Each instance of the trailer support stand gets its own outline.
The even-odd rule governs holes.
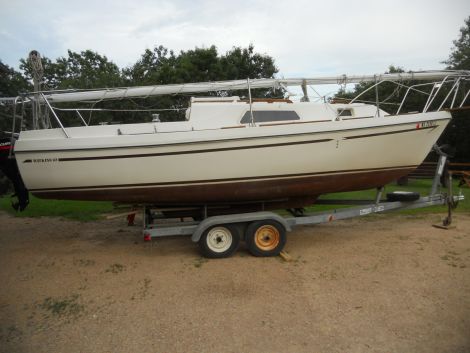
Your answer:
[[[455,226],[452,226],[452,210],[456,208],[458,203],[458,199],[457,201],[453,196],[452,174],[453,173],[449,173],[447,184],[448,182],[447,206],[447,217],[443,219],[442,224],[434,224],[433,227],[441,229],[446,229],[446,230],[455,228]]]
[[[375,204],[379,204],[382,196],[382,194],[384,190],[384,186],[377,188],[377,192],[375,200]]]

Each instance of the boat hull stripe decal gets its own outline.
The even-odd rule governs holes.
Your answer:
[[[79,161],[92,160],[117,159],[149,157],[178,155],[193,154],[216,152],[247,149],[268,148],[273,147],[294,145],[307,144],[319,143],[332,141],[334,139],[320,139],[318,140],[302,141],[260,145],[246,146],[232,147],[212,149],[194,150],[190,150],[169,152],[142,154],[121,155],[105,156],[81,157],[58,158],[59,163],[60,162]],[[23,163],[30,163],[33,161],[30,159],[23,161]]]
[[[91,160],[104,160],[115,159],[138,158],[161,156],[181,155],[190,154],[196,154],[237,150],[249,149],[266,148],[284,146],[328,142],[334,139],[320,139],[318,140],[302,141],[260,145],[232,147],[213,149],[205,149],[201,150],[168,152],[144,154],[119,155],[107,156],[80,157],[60,158],[57,159],[58,162],[82,161]],[[360,135],[345,137],[345,140],[364,138],[371,137],[417,131],[428,129],[434,129],[438,126],[431,126],[427,127],[423,127],[419,129],[414,128],[410,129],[392,131],[373,134]],[[25,163],[32,163],[32,159],[28,159],[22,162]]]
[[[254,180],[280,179],[283,178],[306,177],[325,175],[329,174],[334,175],[345,173],[370,172],[401,169],[413,169],[418,167],[418,165],[413,165],[409,166],[401,166],[380,168],[358,169],[334,171],[329,171],[313,173],[288,174],[284,175],[277,175],[259,176],[235,178],[201,180],[174,182],[149,183],[133,184],[108,185],[90,186],[70,187],[56,188],[34,189],[30,189],[30,191],[38,193],[43,192],[67,190],[103,189],[109,189],[131,187],[163,186],[175,186],[180,185],[201,184],[210,183],[239,182]]]
[[[418,128],[414,128],[402,130],[392,131],[380,133],[372,134],[359,135],[353,136],[345,137],[346,140],[363,138],[379,136],[386,135],[402,133],[415,131],[419,131],[427,129],[434,129],[439,126],[436,125],[434,126],[422,127]]]
[[[145,145],[129,146],[96,147],[90,148],[81,148],[61,149],[53,150],[55,149],[41,150],[26,150],[14,151],[19,154],[24,153],[54,152],[73,151],[103,150],[112,149],[121,149],[126,148],[128,149],[152,147],[168,147],[184,145],[191,145],[216,142],[226,142],[243,141],[260,139],[271,138],[279,138],[297,136],[308,136],[329,133],[337,133],[351,131],[374,129],[414,124],[419,124],[424,121],[418,121],[416,122],[411,122],[385,125],[383,126],[372,126],[339,130],[321,131],[302,133],[294,134],[272,135],[252,137],[236,138],[216,140],[212,140],[189,142]],[[424,127],[417,129],[397,130],[405,132],[413,130],[421,130],[433,127]],[[450,116],[448,119],[441,119],[435,120],[436,122],[440,121],[451,120]]]

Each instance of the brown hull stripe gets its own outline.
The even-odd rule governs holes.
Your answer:
[[[284,146],[320,143],[332,141],[334,140],[330,138],[331,139],[324,139],[304,141],[289,142],[283,143],[248,146],[244,146],[221,148],[214,149],[192,150],[181,151],[144,154],[121,155],[105,156],[81,157],[58,158],[58,162],[80,161],[91,160],[125,159],[130,158],[140,158],[160,156],[182,155],[189,154],[196,154],[227,151],[264,148],[268,148]],[[403,133],[428,129],[434,129],[438,126],[430,126],[426,127],[400,130],[372,134],[360,135],[345,137],[346,140],[380,136]],[[32,163],[31,159],[26,160],[22,163]]]
[[[357,135],[353,136],[345,137],[345,139],[355,139],[371,137],[395,134],[408,132],[425,130],[426,129],[430,129],[434,130],[434,129],[439,126],[435,125],[437,126],[431,126],[416,128],[401,130],[386,132],[373,134]]]
[[[412,170],[418,167],[416,165],[412,165],[410,166],[402,166],[381,168],[345,170],[335,171],[329,171],[313,173],[304,173],[294,174],[276,175],[260,176],[237,178],[214,179],[204,180],[199,180],[175,182],[150,183],[130,184],[108,185],[91,186],[71,187],[40,189],[30,189],[31,192],[43,192],[65,190],[105,189],[130,188],[135,188],[153,186],[153,187],[162,186],[166,187],[169,186],[188,185],[193,184],[209,184],[233,182],[243,182],[255,180],[262,180],[294,178],[302,178],[326,175],[332,175],[362,173],[371,173],[379,171],[388,171],[392,172],[396,170],[410,169]]]
[[[41,150],[30,150],[14,151],[18,153],[23,153],[34,152],[34,153],[45,152],[80,151],[98,150],[131,148],[132,149],[136,148],[157,147],[168,147],[186,145],[195,145],[205,143],[211,143],[241,141],[253,140],[269,138],[279,138],[297,136],[308,136],[329,133],[337,133],[351,131],[374,129],[415,124],[422,123],[429,120],[386,125],[384,126],[372,126],[339,130],[323,131],[301,133],[295,134],[269,135],[265,136],[247,137],[228,139],[199,141],[193,142],[187,142],[164,144],[139,145],[137,146],[124,146],[102,147],[85,148],[63,149],[51,150],[53,149]],[[432,120],[434,122],[449,120],[452,118],[444,119]],[[415,130],[421,130],[425,127]],[[405,132],[409,130],[402,130]],[[166,132],[161,134],[167,134]]]
[[[197,154],[215,152],[238,150],[250,149],[267,148],[273,147],[294,145],[309,144],[328,142],[334,139],[320,139],[318,140],[302,141],[260,145],[231,147],[212,149],[195,150],[191,150],[171,152],[154,153],[144,154],[121,155],[105,156],[83,157],[59,158],[58,159],[59,162],[75,161],[94,160],[113,159],[136,158],[148,157],[163,156],[179,155],[188,154]],[[30,159],[23,161],[23,163],[30,163],[33,161]]]

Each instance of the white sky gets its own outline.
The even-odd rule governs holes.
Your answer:
[[[279,69],[279,76],[289,77],[373,73],[383,72],[392,64],[414,70],[443,68],[441,61],[447,59],[454,39],[459,37],[459,29],[470,14],[470,0],[396,0],[392,1],[370,0],[341,1],[337,0],[310,1],[296,0],[289,1],[241,0],[237,1],[207,0],[200,1],[176,0],[111,1],[107,0],[88,1],[44,0],[40,1],[0,0],[0,60],[17,69],[20,58],[25,57],[33,49],[52,59],[67,55],[67,48],[76,51],[90,49],[106,56],[121,67],[133,64],[147,48],[162,45],[176,52],[215,44],[221,54],[235,46],[247,47],[252,42],[257,52],[265,53],[273,57]]]

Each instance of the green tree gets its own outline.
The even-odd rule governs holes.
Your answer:
[[[457,70],[470,70],[470,15],[465,21],[465,26],[460,28],[460,37],[456,40],[453,41],[453,47],[448,59],[442,63],[449,65],[446,68]]]
[[[182,51],[177,55],[172,51],[162,46],[157,46],[152,50],[147,49],[135,64],[123,70],[124,79],[128,85],[143,85],[176,84],[195,82],[230,80],[252,78],[269,78],[279,71],[274,64],[274,59],[266,55],[255,53],[253,44],[247,48],[235,47],[224,55],[219,55],[216,47],[212,46],[208,48],[195,48],[194,50]],[[182,109],[188,105],[188,97],[180,96],[166,96],[164,97],[155,97],[148,100],[148,106],[175,109]],[[252,92],[253,97],[283,97],[283,91],[262,90],[258,89]],[[166,112],[161,115],[164,120],[180,120],[184,117],[181,113],[171,112]],[[207,92],[203,95],[224,95],[232,94],[232,92]],[[247,92],[240,91],[235,94],[246,96]]]
[[[278,71],[276,66],[272,57],[254,52],[254,47],[251,43],[248,48],[234,47],[223,56],[221,58],[222,70],[225,74],[225,79],[236,79],[257,78],[272,78]]]
[[[21,73],[17,71],[5,64],[0,61],[0,97],[15,97],[23,93],[31,90],[32,88],[31,84],[28,81]],[[11,131],[12,104],[0,104],[0,135],[2,131]]]
[[[409,86],[426,82],[409,81],[399,82],[404,85],[404,87],[391,82],[384,82],[377,87],[377,90],[381,109],[392,115],[397,113],[399,107],[406,93],[407,89],[405,86]],[[376,100],[376,92],[375,88],[370,89],[374,84],[374,82],[362,82],[356,85],[352,91],[346,91],[344,88],[339,90],[334,99],[342,98],[345,99],[352,99],[368,89],[368,91],[361,95],[355,102],[360,102],[372,104],[375,104]],[[426,102],[427,97],[421,93],[410,91],[407,96],[402,107],[401,108],[400,113],[422,111]],[[404,73],[407,71],[401,67],[391,65],[385,74]],[[427,88],[422,88],[423,91],[429,91],[431,86]],[[443,91],[440,95],[443,100],[445,96]],[[439,96],[435,101],[439,101]]]
[[[122,70],[106,57],[90,50],[79,52],[68,51],[67,56],[51,60],[46,57],[41,58],[44,70],[43,83],[44,89],[82,89],[124,86],[178,84],[182,83],[254,78],[270,78],[278,71],[274,63],[274,59],[267,55],[256,53],[252,44],[247,48],[235,47],[224,55],[219,55],[216,47],[212,46],[208,48],[196,48],[192,50],[182,51],[178,54],[162,46],[156,46],[153,50],[147,49],[135,64]],[[145,109],[150,108],[170,109],[161,114],[162,120],[179,120],[184,119],[183,109],[188,106],[189,97],[179,95],[154,97],[144,100],[138,99],[109,102],[100,102],[94,107],[126,110],[133,108]],[[149,120],[153,117],[150,112],[133,113],[125,112],[108,113],[104,112],[89,112],[85,118],[93,123],[106,121],[126,123]],[[252,97],[283,97],[283,91],[274,91],[269,90],[253,90]],[[32,79],[31,67],[26,59],[22,59],[20,66],[28,80]],[[62,112],[62,117],[68,124],[75,124],[80,123],[75,114]],[[208,92],[203,95],[217,95],[232,94],[231,92]],[[235,94],[246,96],[247,92],[239,92]],[[68,107],[68,104],[59,104],[58,107]]]
[[[208,48],[195,48],[194,50],[182,51],[177,55],[172,51],[162,46],[157,46],[152,50],[147,49],[136,63],[132,66],[123,70],[123,74],[129,84],[140,85],[169,84],[225,80],[265,78],[272,78],[278,71],[272,57],[253,52],[255,46],[251,45],[247,48],[235,47],[224,55],[219,55],[216,47],[212,46]]]
[[[458,162],[470,162],[470,119],[468,111],[456,111],[452,112],[452,119],[448,126],[437,142],[438,145],[450,145],[455,152],[455,154],[452,160]],[[380,101],[380,108],[391,114],[395,114],[404,97],[407,88],[397,86],[392,83],[386,82],[378,86],[378,90]],[[412,92],[408,94],[400,113],[422,111],[427,100],[427,96],[416,92]],[[374,85],[374,83],[368,82],[356,84],[352,91],[346,91],[341,88],[332,100],[344,99],[350,100]],[[362,95],[356,102],[363,102],[371,104],[375,104],[375,89],[371,89]],[[448,91],[444,88],[435,99],[430,110],[437,109],[439,104],[443,101]],[[405,72],[405,70],[399,67],[390,66],[386,73],[396,73]],[[409,81],[402,83],[408,86],[423,82]],[[427,159],[437,159],[437,155],[431,153]],[[422,90],[430,92],[430,86],[425,86]],[[449,84],[446,88],[450,88]]]
[[[13,97],[18,95],[23,92],[29,91],[32,87],[28,81],[21,73],[17,71],[5,64],[0,60],[0,97]]]
[[[0,97],[15,97],[22,93],[30,90],[31,86],[27,80],[23,77],[21,73],[8,66],[0,61]],[[4,104],[0,103],[0,138],[8,137],[3,132],[12,130],[12,121],[13,105],[5,103]],[[1,195],[11,190],[11,184],[0,170],[0,195]]]
[[[44,72],[43,83],[46,89],[84,89],[121,86],[123,83],[119,67],[104,56],[90,50],[83,51],[79,53],[68,50],[67,57],[58,57],[55,62],[46,57],[42,57],[42,61]],[[26,59],[21,59],[20,67],[24,72],[27,79],[32,80],[32,75],[31,67]]]
[[[222,68],[221,70],[225,75],[223,79],[228,80],[246,79],[273,78],[278,71],[273,58],[267,55],[254,52],[254,47],[251,43],[248,48],[234,47],[223,56],[220,59]],[[261,89],[257,89],[252,91],[252,96],[255,98],[282,98],[284,95],[284,90]],[[247,96],[249,92],[245,91],[237,92],[238,95]]]
[[[438,145],[446,144],[454,147],[455,151],[455,155],[452,161],[463,162],[470,162],[470,118],[468,109],[457,110],[452,112],[452,119],[448,126],[439,140]],[[447,69],[456,70],[470,70],[470,15],[464,22],[464,26],[460,28],[460,33],[459,38],[453,41],[453,45],[449,58],[441,63],[447,64]],[[421,111],[427,98],[422,95],[414,93],[407,98],[407,100],[402,112],[413,111]],[[399,90],[385,86],[379,91],[380,97],[385,97],[392,94],[391,99],[387,102],[396,104],[403,98]],[[345,92],[343,89],[338,92],[337,97],[352,98],[373,84],[369,83],[356,85],[354,92]],[[469,88],[468,83],[462,82],[457,102],[461,102]],[[363,96],[360,99],[374,101],[375,92],[372,90]],[[440,95],[435,100],[436,104],[444,99],[446,91],[441,89]],[[383,105],[382,108],[387,111],[393,111],[393,105]],[[390,67],[389,72],[400,72],[401,68]],[[464,108],[470,105],[468,98],[464,104]],[[395,98],[392,93],[396,93]]]
[[[455,146],[456,151],[454,161],[466,162],[470,162],[470,118],[469,109],[459,110],[452,113],[453,118],[445,132],[439,142]],[[453,41],[453,48],[447,60],[442,62],[447,65],[447,69],[460,70],[470,70],[470,15],[465,21],[464,26],[460,28],[460,34],[459,38]],[[465,93],[470,87],[464,83],[464,89],[460,98],[463,99]],[[465,105],[467,108],[470,104],[467,99]]]
[[[42,83],[44,90],[79,89],[101,88],[122,86],[124,82],[119,67],[106,57],[96,52],[89,50],[82,51],[78,53],[68,50],[67,56],[57,58],[54,62],[45,56],[41,58],[44,71]],[[94,119],[90,122],[112,121],[115,119],[122,119],[119,121],[126,121],[127,115],[114,117],[110,112],[91,112],[85,117],[88,120]],[[73,112],[61,112],[61,120],[70,126],[82,124],[77,115]],[[20,59],[20,67],[28,80],[32,80],[32,69],[27,59]],[[68,104],[65,103],[56,105],[58,108],[62,108],[84,106],[84,104]],[[105,102],[100,105],[101,108],[111,107],[109,102]],[[121,108],[119,103],[113,108]]]
[[[130,67],[126,68],[122,71],[125,81],[127,85],[151,85],[175,83],[174,73],[176,57],[173,52],[162,46],[158,46],[152,50],[146,49],[139,60],[135,64]]]

